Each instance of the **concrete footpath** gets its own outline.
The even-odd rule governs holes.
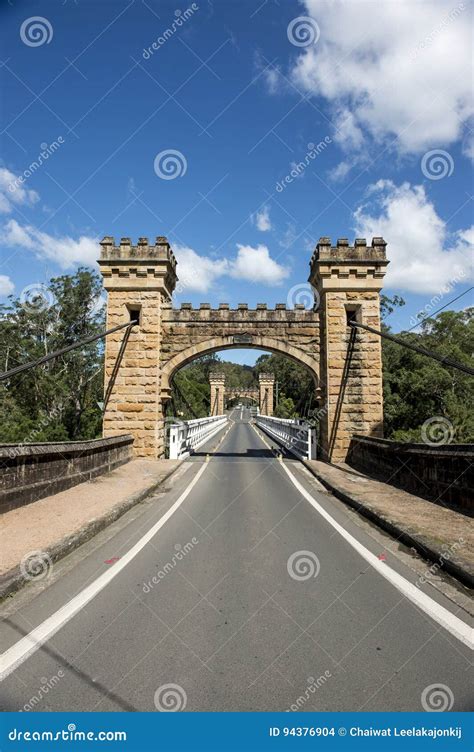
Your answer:
[[[2,552],[0,564],[0,599],[18,589],[27,580],[37,575],[39,570],[49,567],[53,561],[66,555],[117,519],[133,506],[144,499],[166,480],[181,464],[181,460],[159,460],[153,461],[136,459],[104,475],[28,505],[10,511],[2,515],[0,525]]]
[[[389,533],[398,541],[416,550],[425,558],[433,562],[433,566],[440,567],[469,587],[474,587],[474,526],[471,519],[465,515],[428,501],[392,486],[376,481],[346,465],[333,465],[318,461],[311,460],[303,462],[313,474],[332,494]]]

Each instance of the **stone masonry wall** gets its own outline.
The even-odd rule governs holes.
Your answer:
[[[236,309],[231,309],[224,303],[217,309],[211,309],[210,305],[203,303],[199,309],[193,309],[190,304],[183,304],[179,310],[166,305],[162,312],[162,337],[160,358],[163,378],[162,395],[165,399],[169,394],[169,383],[174,371],[199,355],[216,349],[240,346],[247,348],[256,347],[286,354],[307,365],[317,379],[319,375],[319,314],[302,306],[289,310],[283,304],[273,309],[268,309],[262,305],[253,310],[243,305]]]
[[[377,292],[329,292],[324,294],[322,302],[326,344],[324,351],[324,379],[326,385],[328,420],[322,422],[322,434],[323,444],[328,446],[331,457],[337,461],[346,455],[353,433],[361,433],[374,436],[382,435],[383,415],[383,401],[381,371],[381,342],[378,336],[360,329],[355,332],[348,326],[346,310],[356,306],[360,322],[379,329],[380,325],[379,310],[379,296]],[[354,343],[351,349],[351,335]]]
[[[162,402],[159,398],[160,390],[159,356],[160,348],[160,313],[162,296],[160,292],[153,290],[110,290],[107,313],[107,329],[130,320],[129,306],[140,307],[140,326],[132,328],[117,372],[114,379],[114,369],[124,336],[124,331],[120,331],[108,336],[106,341],[105,374],[105,389],[113,381],[113,386],[105,409],[103,429],[104,436],[114,436],[124,433],[132,433],[135,439],[134,450],[137,456],[156,458],[164,449]]]

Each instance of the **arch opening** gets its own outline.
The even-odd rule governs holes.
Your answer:
[[[185,420],[225,412],[239,405],[251,407],[253,411],[261,410],[265,414],[273,414],[279,417],[313,419],[319,405],[318,376],[314,369],[293,353],[289,354],[279,342],[273,348],[252,346],[239,347],[234,344],[222,347],[220,343],[200,348],[200,352],[184,350],[168,364],[167,400],[164,404],[167,419],[171,420],[173,416]],[[269,388],[267,381],[269,376],[274,382]]]

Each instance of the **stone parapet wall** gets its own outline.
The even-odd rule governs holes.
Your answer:
[[[474,445],[456,445],[432,446],[423,444],[399,442],[359,435],[354,435],[351,441],[347,461],[352,467],[377,479],[403,489],[435,503],[452,507],[460,511],[472,514],[474,510]]]
[[[0,444],[0,511],[5,512],[54,494],[108,472],[132,459],[133,438],[129,434],[116,437],[86,441],[30,444]]]
[[[255,309],[249,308],[247,304],[241,304],[233,310],[227,303],[220,304],[218,308],[213,308],[207,303],[201,303],[199,308],[195,308],[189,303],[183,303],[180,308],[167,307],[163,312],[163,320],[172,322],[187,321],[201,321],[210,318],[230,322],[236,321],[240,322],[259,321],[275,321],[316,323],[320,320],[318,310],[308,309],[303,305],[297,305],[293,308],[287,308],[286,304],[278,304],[273,308],[267,308],[266,304],[258,304]]]

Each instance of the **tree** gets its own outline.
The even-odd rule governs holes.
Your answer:
[[[265,355],[258,357],[255,368],[256,374],[267,372],[273,373],[278,386],[279,398],[284,399],[290,399],[293,403],[293,410],[294,416],[304,417],[308,415],[313,405],[314,408],[315,383],[308,369],[285,356],[277,354]]]
[[[97,341],[15,376],[3,383],[0,395],[1,440],[7,442],[29,442],[86,439],[100,435],[102,418],[99,403],[103,396],[103,342]],[[99,305],[102,286],[100,278],[89,270],[81,268],[74,274],[54,278],[27,302],[10,297],[10,304],[0,306],[0,361],[4,371],[29,362],[104,330],[104,312]]]
[[[421,441],[423,424],[428,419],[439,416],[445,418],[452,424],[454,443],[465,443],[474,441],[474,417],[472,409],[474,394],[474,384],[472,378],[460,371],[443,365],[425,356],[406,349],[394,342],[383,340],[384,397],[385,436],[396,440]],[[460,312],[446,311],[438,315],[436,319],[426,319],[420,324],[420,333],[410,332],[396,335],[401,339],[437,353],[449,356],[460,363],[471,364],[471,354],[474,348],[474,307]]]

